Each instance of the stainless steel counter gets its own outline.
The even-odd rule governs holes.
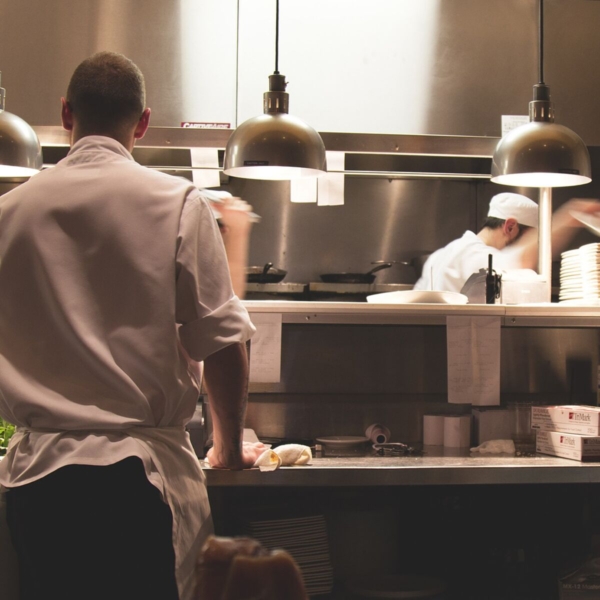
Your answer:
[[[585,463],[547,456],[517,457],[509,455],[501,455],[482,457],[472,455],[461,457],[437,457],[433,456],[413,457],[382,457],[314,458],[309,466],[284,467],[266,473],[257,469],[236,471],[205,469],[208,485],[214,487],[251,486],[290,487],[294,486],[311,487],[393,486],[424,485],[430,486],[445,485],[491,485],[564,484],[600,483],[600,463]]]
[[[480,316],[500,316],[504,327],[600,327],[600,307],[596,306],[583,307],[563,306],[556,304],[524,305],[468,305],[428,304],[372,304],[364,302],[248,301],[245,304],[250,313],[282,313],[282,323],[330,324],[399,324],[422,325],[445,325],[447,315]]]

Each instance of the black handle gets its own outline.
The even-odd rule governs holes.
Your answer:
[[[488,267],[486,277],[486,304],[496,304],[496,299],[500,297],[501,285],[501,275],[499,275],[494,271],[492,262],[493,260],[492,254],[488,254]]]
[[[392,267],[393,263],[391,262],[384,262],[386,263],[379,264],[368,272],[366,275],[370,275],[375,273],[380,270]]]
[[[263,270],[261,274],[261,276],[265,276],[268,272],[273,266],[273,263],[269,262],[265,264]]]

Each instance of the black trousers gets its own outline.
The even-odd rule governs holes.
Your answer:
[[[175,558],[172,543],[172,517],[170,509],[162,500],[157,489],[147,481],[142,462],[138,458],[132,457],[110,466],[92,466],[76,465],[64,467],[36,482],[9,490],[6,494],[8,523],[19,560],[20,600],[178,600],[175,576]]]

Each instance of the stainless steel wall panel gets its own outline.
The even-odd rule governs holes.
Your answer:
[[[499,136],[501,114],[526,114],[537,74],[536,3],[532,0],[380,0],[375,3],[364,0],[298,0],[287,2],[281,11],[280,66],[290,81],[291,111],[323,131]],[[261,99],[274,65],[274,1],[263,0],[111,0],[0,0],[0,67],[7,92],[7,108],[34,125],[59,124],[59,97],[64,94],[72,70],[82,59],[100,48],[124,52],[136,61],[146,74],[154,125],[176,126],[188,120],[235,122],[261,113]],[[548,0],[546,12],[546,81],[550,85],[558,122],[576,130],[590,146],[600,144],[600,122],[596,117],[595,99],[600,95],[600,83],[594,75],[600,67],[600,38],[596,33],[600,19],[600,3],[583,0]]]
[[[426,252],[430,252],[461,235],[466,229],[475,227],[476,185],[463,181],[415,180],[395,180],[346,177],[345,202],[343,206],[324,207],[313,204],[294,204],[289,202],[289,182],[264,182],[248,180],[233,180],[229,189],[236,195],[244,197],[264,219],[253,227],[250,256],[251,264],[258,265],[270,261],[280,268],[288,270],[287,282],[319,281],[319,274],[335,272],[366,272],[372,268],[371,261],[384,260],[405,261]],[[398,265],[377,273],[377,283],[415,282],[415,273],[413,267]]]
[[[447,359],[445,326],[359,326],[355,325],[319,326],[283,325],[282,378],[279,384],[251,384],[247,423],[263,436],[310,439],[320,435],[360,435],[371,422],[382,422],[390,428],[396,441],[419,442],[422,434],[422,415],[428,412],[443,413],[470,412],[471,405],[450,405],[447,401]],[[596,404],[596,367],[599,361],[597,329],[503,328],[501,347],[501,403],[530,401],[546,404]]]
[[[230,122],[235,127],[235,79],[237,24],[237,3],[231,0],[31,0],[0,0],[0,68],[7,93],[7,109],[22,117],[32,125],[60,125],[60,98],[65,95],[69,79],[77,64],[96,51],[107,50],[124,53],[137,63],[145,74],[148,94],[147,103],[152,109],[152,125],[179,126],[182,121]]]

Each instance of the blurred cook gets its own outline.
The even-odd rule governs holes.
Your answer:
[[[496,195],[491,199],[487,216],[482,228],[477,234],[471,231],[466,231],[463,236],[433,253],[424,264],[421,276],[413,288],[417,290],[432,290],[460,292],[469,277],[480,270],[488,268],[488,255],[492,255],[493,268],[499,273],[520,269],[536,269],[538,258],[538,205],[527,197],[516,193],[504,192]],[[583,212],[599,212],[600,202],[574,199],[566,203],[553,215],[551,235],[553,252],[557,254],[564,250],[582,224],[570,214],[573,209]]]

